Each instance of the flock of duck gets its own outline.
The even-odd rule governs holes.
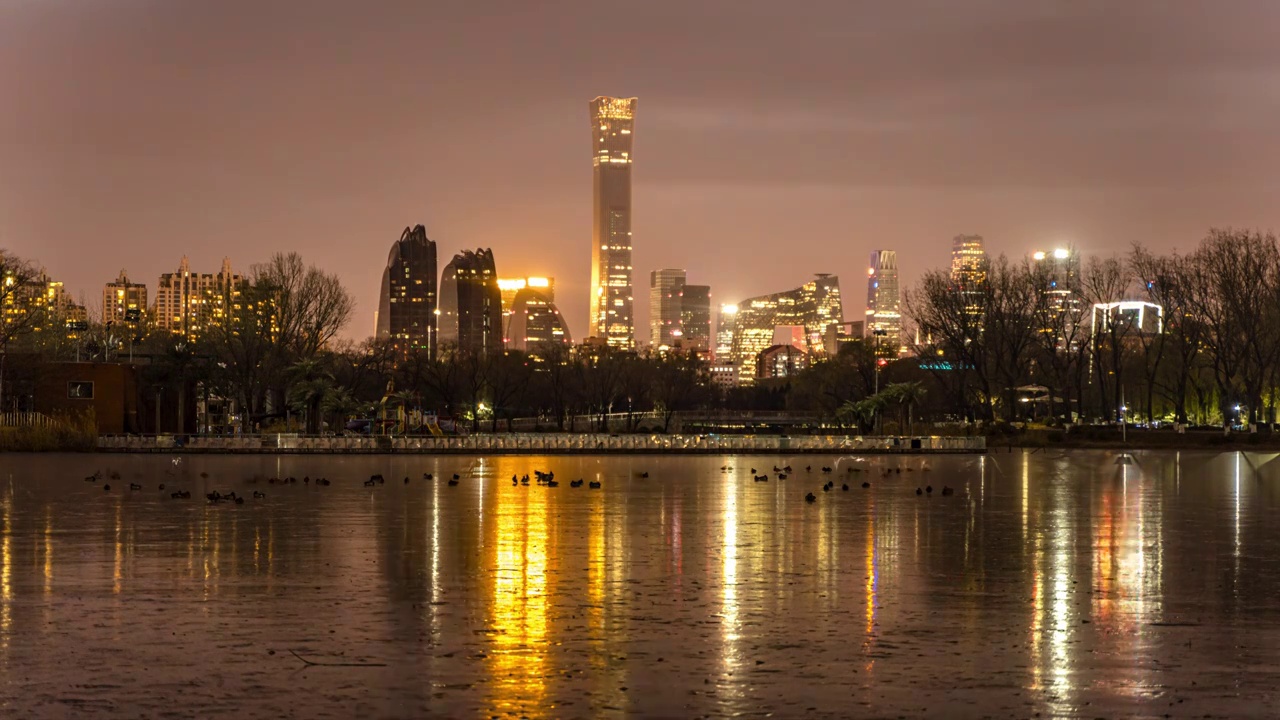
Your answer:
[[[230,502],[240,506],[246,499],[233,491],[226,494],[215,491],[205,494],[211,504]],[[532,480],[539,486],[553,488],[560,486],[553,473],[534,469]],[[884,477],[914,471],[914,466],[880,467],[880,475]],[[95,482],[106,477],[115,480],[121,479],[119,473],[113,470],[106,474],[99,470],[83,479],[87,482]],[[332,485],[329,479],[321,477],[313,479],[306,475],[301,481],[304,485],[315,484],[318,488]],[[580,478],[569,482],[571,488],[581,487],[585,484],[591,489],[601,489],[602,483],[597,480],[587,482]],[[778,480],[786,480],[793,471],[791,465],[782,467],[774,466],[772,470]],[[382,474],[375,474],[363,483],[366,488],[385,484],[386,480]],[[298,478],[290,476],[283,478],[272,477],[267,479],[268,484],[298,484]],[[531,481],[530,475],[517,476],[513,474],[511,478],[511,486],[529,486]],[[915,496],[932,496],[934,489],[931,484],[915,488]],[[757,469],[753,466],[750,470],[754,482],[769,482],[770,476],[766,473],[757,475]],[[180,490],[170,493],[171,499],[191,499],[191,491]],[[449,486],[458,486],[462,479],[460,474],[454,472],[447,482]],[[830,492],[837,485],[832,479],[822,485],[822,492]],[[851,464],[846,470],[846,474],[862,473],[864,469]],[[943,496],[952,496],[955,489],[944,485],[939,493]],[[823,475],[831,475],[834,471],[833,467],[822,466],[820,470]],[[816,502],[817,496],[810,491],[804,498],[809,503]],[[264,492],[253,490],[253,499],[262,499],[267,496]],[[143,489],[142,485],[130,482],[129,491],[138,491]],[[424,480],[431,481],[435,479],[433,474],[428,472],[421,475]],[[719,468],[722,473],[732,472],[735,468],[726,465]],[[860,488],[871,489],[870,481],[863,481]],[[849,483],[841,483],[841,491],[850,491]],[[105,492],[111,492],[111,485],[105,482],[102,487]],[[926,462],[919,470],[927,472],[932,469]],[[649,478],[649,472],[636,473],[639,478]],[[806,466],[803,472],[812,473],[814,467]],[[404,485],[410,484],[411,480],[407,475],[403,480]],[[161,483],[157,489],[165,491],[165,484]],[[259,478],[252,478],[249,483],[259,482]],[[202,472],[200,476],[207,479],[208,473]]]
[[[792,466],[788,465],[783,467],[774,466],[772,469],[778,480],[786,480],[793,471]],[[881,477],[886,477],[892,474],[901,474],[904,470],[902,466],[880,468]],[[920,496],[932,496],[934,489],[931,484],[915,488],[915,495]],[[768,482],[771,477],[767,474],[757,474],[757,468],[751,467],[750,472],[755,482]],[[941,496],[954,496],[954,489],[944,485],[941,489]],[[827,481],[822,487],[822,492],[830,492],[836,485],[834,481]],[[851,464],[846,470],[846,474],[861,473],[863,469]],[[806,502],[816,502],[817,497],[814,493],[810,492],[805,495]],[[835,471],[832,467],[824,466],[820,468],[821,473],[828,475]],[[726,465],[720,468],[722,473],[732,472],[735,468]],[[863,489],[870,489],[871,485],[870,481],[865,481],[860,484]],[[851,488],[848,483],[841,483],[841,491],[847,491]],[[927,463],[920,468],[921,471],[930,471],[931,467]],[[804,471],[810,474],[813,470],[813,466],[805,466]],[[907,466],[905,470],[910,472],[914,471],[915,467]]]
[[[224,494],[217,491],[206,493],[206,497],[211,504],[229,502],[239,505],[244,504],[245,498],[234,491]],[[552,488],[559,486],[559,482],[555,480],[554,472],[545,472],[534,469],[533,474],[537,485]],[[105,478],[116,480],[120,479],[120,474],[116,471],[103,472],[99,470],[83,479],[87,482],[96,482]],[[329,479],[321,477],[314,479],[306,476],[301,479],[303,485],[313,484],[319,487],[326,487],[332,484]],[[267,478],[267,483],[287,485],[300,483],[298,478],[290,476],[282,478],[275,477]],[[585,484],[591,489],[602,489],[602,482],[593,480],[588,483],[581,478],[570,482],[570,487],[580,487]],[[385,484],[385,477],[381,474],[374,474],[362,484],[367,488]],[[511,478],[513,486],[529,486],[531,477],[527,474],[521,477],[515,475]],[[169,493],[172,499],[191,499],[191,492],[186,489]],[[448,486],[458,486],[462,478],[460,474],[454,472],[447,482]],[[262,499],[267,496],[264,492],[253,490],[253,499]],[[130,483],[129,487],[130,491],[138,491],[143,489],[142,484]],[[423,473],[423,480],[431,481],[435,479],[434,473]],[[110,492],[112,488],[109,483],[103,483],[103,492]],[[402,480],[405,485],[410,484],[411,478],[407,476]],[[157,488],[163,492],[166,488],[164,483],[160,483]],[[247,482],[254,483],[260,482],[260,478],[252,478]],[[646,471],[638,475],[644,478],[650,477]],[[200,472],[201,478],[208,478],[208,473]]]

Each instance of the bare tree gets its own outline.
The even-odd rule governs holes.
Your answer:
[[[1099,388],[1100,416],[1113,420],[1120,420],[1123,401],[1123,373],[1126,342],[1133,330],[1132,323],[1115,311],[1111,304],[1126,300],[1133,280],[1125,264],[1117,258],[1100,259],[1091,257],[1083,271],[1080,282],[1083,299],[1087,306],[1105,306],[1094,310],[1091,331],[1091,359]]]
[[[993,398],[993,380],[987,344],[991,337],[984,332],[990,305],[995,298],[984,284],[971,288],[956,284],[945,270],[926,271],[917,289],[906,294],[905,305],[907,314],[918,327],[924,342],[917,350],[923,364],[948,391],[957,407],[972,419],[972,407],[981,406],[983,417],[988,420],[994,419]],[[975,383],[978,399],[972,396]],[[869,386],[864,394],[869,395],[872,391]]]

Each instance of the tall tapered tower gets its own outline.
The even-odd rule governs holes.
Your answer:
[[[593,138],[593,190],[592,275],[588,335],[605,339],[610,347],[628,349],[634,346],[633,282],[632,276],[631,189],[632,141],[636,98],[602,97],[590,101],[590,116]]]

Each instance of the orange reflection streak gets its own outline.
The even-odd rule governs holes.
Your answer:
[[[47,506],[43,538],[44,542],[43,573],[43,592],[46,600],[52,595],[53,575],[53,539],[52,508]]]
[[[12,559],[11,552],[12,516],[12,491],[5,494],[2,506],[3,526],[0,530],[0,597],[0,651],[3,655],[1,667],[7,670],[8,664],[8,653],[12,620],[12,594],[11,577]]]
[[[499,491],[494,496],[495,534],[494,591],[492,611],[492,651],[487,659],[490,665],[493,711],[507,714],[527,716],[547,712],[543,704],[547,693],[546,674],[548,538],[547,492],[506,493]]]
[[[587,620],[589,632],[597,651],[592,654],[593,664],[604,667],[606,655],[600,645],[605,638],[604,625],[604,603],[606,560],[605,554],[604,511],[603,495],[597,493],[591,496],[591,508],[588,520],[588,550],[587,591],[588,601]]]
[[[1105,623],[1111,620],[1113,609],[1114,551],[1115,545],[1114,512],[1110,493],[1104,493],[1102,500],[1102,507],[1098,515],[1093,544],[1094,553],[1093,564],[1094,576],[1093,580],[1094,588],[1092,612],[1097,621]]]
[[[118,502],[115,507],[114,532],[113,594],[119,594],[122,589],[122,576],[123,554],[121,505]]]
[[[874,642],[874,629],[876,617],[877,592],[878,588],[878,559],[876,549],[875,526],[875,515],[874,498],[869,503],[865,551],[865,568],[866,572],[865,589],[866,602],[865,607],[865,629],[866,639],[864,643],[864,651],[869,651]],[[872,659],[866,663],[866,671],[873,669],[876,660]]]

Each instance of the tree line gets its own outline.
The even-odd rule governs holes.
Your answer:
[[[984,281],[968,286],[940,270],[930,271],[906,297],[906,314],[920,330],[919,358],[947,399],[946,411],[970,419],[1024,419],[1029,411],[1021,388],[1041,387],[1045,417],[1052,420],[1169,420],[1177,423],[1274,422],[1280,354],[1280,249],[1273,233],[1213,228],[1191,252],[1160,254],[1136,243],[1122,257],[1089,259],[1067,278],[1057,265],[1029,258],[1014,262],[1003,256],[987,262]],[[1134,313],[1102,310],[1112,303],[1139,300],[1160,306],[1159,319],[1139,326]]]

